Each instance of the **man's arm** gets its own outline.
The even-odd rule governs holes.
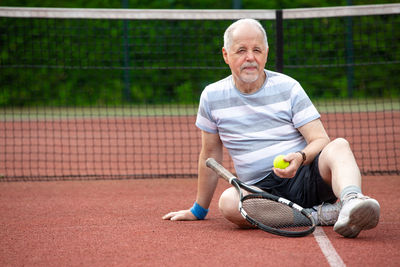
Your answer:
[[[210,204],[218,182],[218,176],[210,169],[204,164],[207,158],[211,157],[215,158],[218,162],[222,162],[222,143],[220,139],[218,134],[213,134],[202,131],[202,146],[201,151],[199,156],[198,167],[198,187],[196,201],[199,205],[207,210]],[[194,220],[198,219],[191,213],[190,209],[175,212],[171,212],[162,217],[167,220]]]
[[[320,119],[316,119],[298,128],[298,129],[305,139],[308,145],[302,150],[306,155],[306,161],[302,164],[308,164],[312,162],[317,155],[330,141],[330,140]],[[297,170],[301,165],[303,161],[303,156],[299,153],[289,153],[284,159],[290,163],[289,167],[285,169],[278,169],[274,168],[274,172],[280,177],[285,178],[290,178],[295,176]]]
[[[198,171],[198,190],[196,200],[196,202],[204,208],[208,208],[210,204],[218,182],[218,178],[217,174],[206,166],[205,162],[208,158],[213,157],[217,162],[222,162],[222,143],[220,139],[218,134],[213,134],[202,131],[202,147],[199,158]]]

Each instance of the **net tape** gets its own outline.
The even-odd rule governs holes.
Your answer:
[[[178,10],[156,9],[89,9],[67,8],[31,8],[9,7],[0,7],[0,17],[40,18],[63,18],[76,19],[80,18],[101,19],[121,19],[152,20],[156,19],[165,20],[233,20],[250,17],[255,19],[266,20],[271,20],[275,19],[275,10],[211,10],[182,9]],[[369,5],[347,6],[319,8],[308,8],[286,9],[282,10],[284,19],[299,19],[329,17],[358,16],[379,15],[396,14],[400,13],[400,4],[380,4],[378,5]]]

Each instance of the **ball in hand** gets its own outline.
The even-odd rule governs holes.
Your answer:
[[[289,162],[288,162],[283,159],[286,156],[282,155],[279,155],[274,159],[273,164],[275,168],[284,169],[289,166]]]

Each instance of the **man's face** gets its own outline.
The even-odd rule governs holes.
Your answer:
[[[232,44],[228,51],[223,47],[223,55],[225,62],[229,65],[237,87],[241,90],[241,87],[248,87],[253,85],[258,87],[252,89],[258,89],[264,81],[264,68],[267,61],[268,51],[261,31],[255,26],[247,24],[242,24],[235,29],[232,34]]]

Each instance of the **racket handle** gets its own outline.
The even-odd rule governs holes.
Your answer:
[[[206,161],[206,166],[210,168],[214,171],[219,175],[230,183],[232,179],[236,179],[236,177],[230,172],[226,169],[213,158],[208,158]]]

